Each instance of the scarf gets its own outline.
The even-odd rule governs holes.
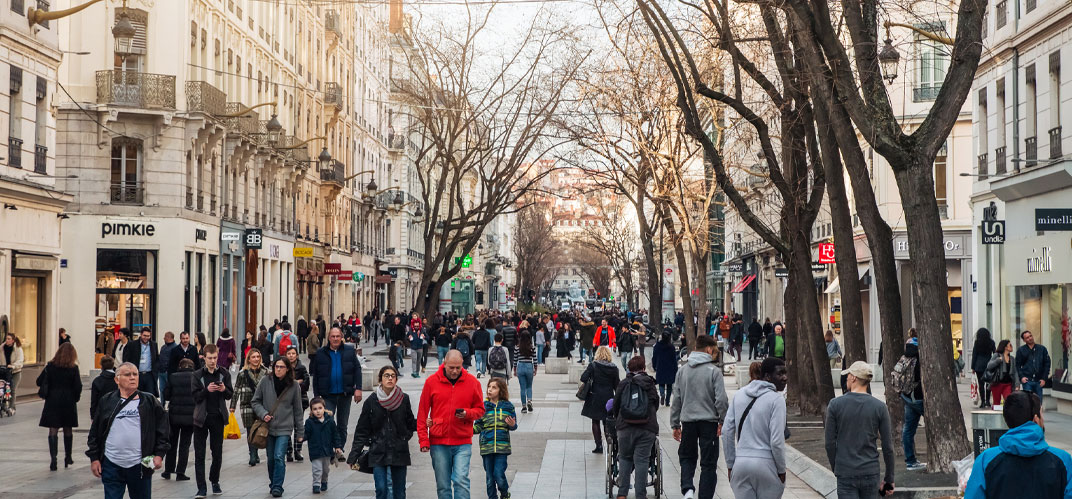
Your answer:
[[[401,388],[396,386],[389,396],[380,386],[375,387],[375,393],[380,404],[384,409],[390,412],[399,408],[403,400],[403,394]]]
[[[275,392],[277,397],[281,395],[285,389],[291,385],[290,380],[285,379],[281,379],[278,377],[273,375],[273,380]]]

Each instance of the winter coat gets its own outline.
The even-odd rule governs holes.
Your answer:
[[[591,321],[581,321],[579,324],[581,346],[586,348],[590,345],[593,345],[593,341],[595,336],[596,325]]]
[[[785,451],[786,401],[771,382],[760,380],[753,380],[741,390],[736,393],[729,407],[723,426],[722,440],[727,468],[731,469],[737,457],[772,459],[777,473],[785,473]],[[743,425],[739,427],[741,417],[753,399],[757,399]]]
[[[168,380],[164,392],[167,403],[167,411],[170,424],[177,426],[194,426],[193,416],[196,403],[193,396],[194,370],[188,368],[177,371],[168,376]]]
[[[310,360],[310,365],[315,357],[316,352],[322,347],[322,342],[319,334],[313,334],[310,332],[305,340],[306,347],[308,359]]]
[[[615,391],[611,415],[616,418],[615,427],[619,431],[631,428],[641,428],[655,434],[659,432],[657,413],[660,398],[656,389],[654,380],[644,372],[630,372],[624,380],[620,383]],[[645,423],[635,423],[627,421],[620,411],[622,396],[628,384],[637,383],[648,395],[648,417]]]
[[[507,400],[501,400],[495,403],[485,400],[484,405],[484,416],[474,422],[474,434],[479,435],[480,455],[503,454],[511,454],[510,436],[509,432],[517,429],[517,417],[513,404]],[[508,416],[514,419],[514,425],[508,425],[505,420]]]
[[[311,416],[306,419],[304,426],[304,436],[308,449],[310,459],[315,459],[334,456],[334,449],[340,449],[344,448],[345,443],[330,411],[325,411],[323,422]]]
[[[200,367],[201,361],[196,348],[191,342],[185,352],[180,344],[176,343],[175,347],[172,348],[169,353],[169,360],[167,364],[168,375],[178,371],[178,365],[182,359],[190,359],[194,364],[195,369]],[[130,341],[128,349],[137,347],[134,343]]]
[[[595,361],[589,364],[581,376],[581,381],[586,382],[590,379],[592,380],[591,389],[585,399],[581,415],[599,421],[607,420],[608,416],[605,406],[608,400],[613,398],[615,390],[620,382],[620,376],[618,368],[615,364],[599,361]]]
[[[301,397],[303,409],[308,409],[309,405],[309,398],[308,393],[311,385],[311,381],[307,367],[301,363],[300,358],[297,358],[295,366],[293,366],[295,381],[298,382],[301,389]]]
[[[972,371],[981,372],[985,371],[990,360],[996,349],[995,342],[990,337],[978,337],[973,345],[972,354],[972,362],[971,367]]]
[[[1016,360],[1016,365],[1019,376],[1025,377],[1030,381],[1048,380],[1051,364],[1050,357],[1046,348],[1038,343],[1033,349],[1024,344],[1018,349],[1015,356]]]
[[[170,429],[168,423],[168,418],[163,407],[155,396],[146,392],[138,392],[138,400],[129,403],[137,405],[140,419],[141,441],[141,455],[146,456],[153,456],[164,457],[170,447],[169,439]],[[119,411],[119,407],[124,401],[119,391],[115,390],[102,397],[99,409],[99,417],[92,422],[88,438],[88,447],[85,453],[92,461],[101,461],[104,455],[107,439],[114,419]]]
[[[513,348],[517,344],[519,336],[516,326],[511,325],[507,325],[502,328],[503,340],[503,346],[507,347],[508,350]]]
[[[678,370],[677,358],[677,354],[672,344],[668,342],[665,343],[661,341],[655,344],[652,352],[651,365],[655,372],[655,377],[656,383],[661,385],[674,384]]]
[[[295,436],[299,439],[303,438],[304,432],[304,425],[302,420],[303,412],[301,405],[299,389],[296,383],[283,392],[284,399],[275,409],[272,420],[268,423],[270,436],[288,436],[297,430]],[[273,375],[268,375],[261,379],[254,394],[251,404],[257,418],[262,420],[276,405],[277,396],[275,389]]]
[[[142,351],[142,342],[139,340],[129,342],[125,348],[121,362],[130,362],[140,370],[141,366],[140,362]],[[149,341],[148,346],[150,357],[149,367],[150,365],[150,371],[154,377],[159,370],[158,348],[155,342]]]
[[[118,389],[115,379],[115,370],[107,370],[100,373],[91,383],[90,414],[91,420],[96,419],[99,408],[99,402],[102,397],[107,394]]]
[[[472,427],[473,422],[483,416],[484,410],[481,382],[465,370],[461,371],[460,378],[452,384],[446,376],[444,366],[440,368],[426,380],[421,395],[417,417],[417,429],[419,441],[422,448],[432,445],[454,445],[471,444],[473,436]],[[456,409],[465,409],[465,419],[460,419],[455,416]],[[426,426],[429,418],[434,422],[431,427]]]
[[[233,337],[229,337],[227,338],[219,338],[216,343],[218,350],[218,366],[227,371],[233,363],[238,361],[238,356],[236,350],[236,344]],[[235,358],[232,360],[232,355]]]
[[[764,332],[763,327],[757,321],[753,321],[748,328],[748,337],[750,342],[753,343],[758,342],[759,338],[763,336]]]
[[[495,331],[482,328],[474,330],[472,335],[473,347],[476,350],[480,350],[485,351],[489,350],[492,344],[492,339]]]
[[[80,399],[82,391],[82,385],[78,366],[66,368],[56,367],[50,361],[37,378],[37,386],[41,387],[47,384],[47,395],[41,414],[39,422],[40,427],[56,428],[77,427],[78,423],[77,403]]]
[[[1034,422],[1028,422],[1009,430],[999,438],[999,445],[983,451],[975,460],[964,494],[964,499],[990,499],[1020,497],[1027,498],[1072,498],[1072,458],[1067,451],[1049,446],[1045,440],[1043,429]]]
[[[363,404],[354,435],[349,462],[353,460],[355,462],[362,449],[368,446],[369,454],[369,465],[373,467],[388,466],[407,466],[411,465],[409,446],[409,442],[418,426],[413,413],[409,395],[403,393],[403,401],[397,409],[389,412],[381,405],[374,391]]]
[[[208,414],[208,409],[207,405],[210,393],[207,388],[207,384],[216,381],[223,381],[225,388],[224,392],[211,392],[219,394],[218,404],[219,402],[218,412],[226,418],[228,413],[227,400],[235,396],[229,372],[218,365],[215,373],[208,373],[207,369],[203,368],[194,371],[192,396],[196,405],[193,414],[193,424],[198,427],[203,426]]]
[[[244,369],[237,375],[235,383],[235,396],[231,398],[229,410],[233,411],[240,405],[239,415],[245,428],[249,429],[257,418],[252,406],[251,402],[257,387],[262,379],[268,376],[268,368],[262,364],[259,370]]]
[[[316,396],[325,396],[335,394],[346,394],[350,395],[361,388],[362,376],[360,363],[357,358],[354,346],[344,343],[336,353],[329,344],[321,347],[311,362],[309,371],[313,378],[313,391]],[[338,355],[341,367],[341,382],[342,392],[333,391],[331,381],[333,358],[333,354]]]
[[[592,345],[593,349],[597,349],[601,344],[602,339],[604,332],[604,327],[602,326],[597,327],[593,336]],[[615,340],[615,331],[614,327],[607,325],[606,331],[608,342],[607,346],[613,350],[613,349],[617,348],[617,344]]]
[[[1010,359],[1008,363],[1004,362],[1002,354],[994,353],[985,370],[984,377],[990,376],[990,383],[1002,383],[1005,374],[1007,374],[1014,389],[1019,389],[1021,383],[1019,375],[1016,368],[1016,360],[1014,356],[1010,355]]]

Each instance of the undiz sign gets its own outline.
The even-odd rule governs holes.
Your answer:
[[[155,235],[155,226],[150,223],[136,222],[132,223],[116,222],[104,222],[101,226],[101,238],[103,239],[109,236],[134,236],[151,237]]]

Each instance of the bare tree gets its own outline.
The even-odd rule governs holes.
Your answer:
[[[599,206],[600,223],[588,225],[576,240],[576,246],[589,249],[601,255],[611,267],[614,278],[618,280],[626,294],[626,300],[630,310],[637,310],[639,283],[636,273],[640,264],[639,243],[637,229],[629,217],[625,216],[623,202],[616,203]]]
[[[599,297],[606,298],[611,297],[611,285],[613,278],[612,264],[606,256],[588,247],[581,246],[576,249],[569,251],[570,264],[578,268],[589,285],[597,291]]]
[[[535,15],[530,26],[518,34],[513,47],[496,47],[500,52],[489,53],[481,49],[483,37],[488,28],[493,7],[467,6],[460,22],[432,22],[412,29],[413,50],[408,53],[407,70],[411,76],[391,83],[414,114],[415,128],[407,131],[416,144],[419,182],[427,219],[423,227],[425,262],[416,309],[429,314],[434,312],[442,286],[461,270],[461,256],[469,254],[477,245],[483,232],[496,216],[517,211],[522,205],[517,201],[549,173],[538,160],[556,146],[547,129],[585,56],[570,52],[568,31],[552,27],[546,15]]]
[[[517,287],[521,297],[527,300],[530,295],[529,291],[536,293],[543,289],[546,283],[554,278],[554,269],[558,254],[556,248],[559,244],[555,236],[551,211],[547,204],[540,203],[527,196],[523,202],[525,203],[517,214],[517,221],[514,227],[514,255],[516,259]]]

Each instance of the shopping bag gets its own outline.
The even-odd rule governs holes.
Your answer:
[[[979,386],[979,382],[977,376],[973,373],[971,376],[970,393],[970,397],[973,403],[978,404],[980,399]]]
[[[234,413],[230,413],[228,423],[224,429],[224,434],[226,439],[241,439],[241,432]]]

